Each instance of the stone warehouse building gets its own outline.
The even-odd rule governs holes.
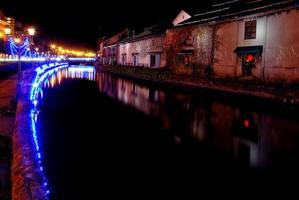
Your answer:
[[[173,21],[173,26],[169,28],[165,27],[161,28],[154,26],[147,29],[143,32],[139,34],[117,42],[118,53],[116,59],[118,64],[139,66],[156,67],[162,67],[166,66],[172,69],[174,73],[183,74],[191,74],[198,71],[198,77],[203,77],[207,71],[213,71],[214,77],[223,78],[229,77],[232,78],[254,78],[269,81],[282,80],[290,82],[299,81],[299,28],[297,25],[299,18],[298,0],[219,0],[219,3],[214,4],[207,8],[197,11],[186,9],[182,10]]]
[[[191,71],[190,66],[197,65],[201,72],[205,66],[211,66],[216,77],[254,77],[265,80],[285,80],[290,82],[299,80],[299,29],[297,25],[299,18],[298,2],[294,0],[263,0],[259,1],[249,0],[244,1],[238,0],[231,0],[212,5],[210,9],[192,14],[187,11],[182,11],[173,22],[174,28],[167,31],[167,43],[166,48],[168,65],[179,71]]]
[[[102,64],[112,64],[112,60],[119,65],[130,66],[138,66],[156,68],[165,67],[166,65],[165,43],[166,31],[166,26],[164,23],[160,23],[146,28],[140,33],[136,34],[132,31],[130,35],[128,31],[119,33],[110,38],[106,40],[100,40],[99,45],[99,49],[100,59]],[[120,35],[125,37],[119,37]]]
[[[99,40],[98,41],[98,45],[99,49],[98,54],[100,58],[100,63],[103,64],[108,65],[112,65],[116,64],[119,59],[118,57],[119,53],[119,42],[124,39],[129,37],[129,29],[125,28],[127,29],[125,29],[119,33],[107,39],[106,38],[102,38]]]
[[[164,48],[165,37],[166,37],[165,33],[166,29],[164,28],[164,24],[161,23],[150,27],[145,28],[144,31],[137,35],[131,37],[126,40],[121,41],[120,44],[119,58],[120,58],[119,62],[121,65],[138,66],[148,67],[155,68],[166,67],[166,56]]]

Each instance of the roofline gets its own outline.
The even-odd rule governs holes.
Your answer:
[[[109,37],[104,36],[101,38],[104,38],[103,42],[105,42],[109,40],[118,35],[120,35],[125,32],[127,31],[128,32],[131,30],[128,28],[124,28],[123,30],[118,32],[119,33],[116,33]]]
[[[135,39],[133,39],[133,38],[123,42],[120,41],[119,43],[122,44],[127,43],[134,42],[142,40],[145,40],[156,37],[165,37],[166,35],[166,33],[164,33],[160,34],[154,35],[142,37]]]
[[[122,44],[131,43],[143,40],[145,40],[156,37],[165,37],[166,35],[166,33],[164,33],[162,34],[149,36],[147,37],[143,37],[136,39],[129,40],[125,41],[120,41],[114,44],[108,46],[104,46],[104,48],[108,48],[114,46],[116,46]]]
[[[239,16],[221,19],[217,20],[217,18],[222,18],[218,16],[206,19],[207,20],[199,20],[191,22],[179,24],[173,27],[172,29],[182,28],[183,27],[202,24],[218,24],[223,23],[229,21],[236,21],[248,18],[255,17],[261,17],[275,14],[276,13],[284,12],[287,11],[295,9],[298,10],[299,6],[297,6],[293,5],[286,8],[277,9],[273,10],[266,11],[262,13],[249,14],[245,16]],[[243,11],[243,12],[247,12],[250,10],[245,10],[247,11]],[[231,14],[229,15],[233,16],[233,14]],[[214,20],[211,19],[216,19]]]

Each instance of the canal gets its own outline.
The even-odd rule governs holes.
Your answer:
[[[219,184],[227,185],[231,180],[237,184],[254,181],[256,186],[266,183],[275,185],[280,184],[279,179],[295,177],[298,168],[299,154],[299,133],[298,114],[289,112],[278,111],[268,106],[252,106],[253,102],[238,103],[200,92],[179,90],[137,81],[93,70],[85,70],[74,65],[56,72],[47,78],[43,84],[42,99],[39,109],[40,113],[38,124],[44,155],[44,161],[52,199],[92,199],[103,197],[108,194],[112,197],[117,193],[134,194],[135,190],[151,193],[159,186],[161,190],[166,186],[173,185],[175,189],[195,180],[195,185],[207,184],[207,180],[213,180]]]

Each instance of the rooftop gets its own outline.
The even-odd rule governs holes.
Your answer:
[[[177,25],[177,26],[181,26],[185,25],[202,23],[229,18],[232,18],[245,16],[258,13],[262,13],[271,10],[276,10],[296,6],[299,2],[298,0],[221,0],[223,1],[217,0],[219,1],[215,1],[205,8],[199,9],[196,12],[194,8],[188,9],[184,9],[193,17],[189,19]]]
[[[144,28],[144,30],[138,34],[132,36],[121,41],[123,43],[127,42],[131,42],[135,41],[149,37],[158,36],[165,34],[166,30],[169,28],[171,28],[171,23],[167,20],[162,22],[161,22],[148,27]]]

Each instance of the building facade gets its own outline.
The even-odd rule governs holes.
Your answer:
[[[119,55],[118,58],[119,58],[118,62],[120,65],[137,66],[156,68],[165,67],[166,63],[166,56],[164,48],[165,34],[142,33],[141,34],[131,38],[120,43]]]
[[[250,77],[269,81],[282,80],[291,82],[299,80],[299,61],[298,57],[299,43],[297,37],[299,33],[299,29],[296,24],[299,18],[299,13],[297,1],[293,0],[287,1],[258,1],[248,4],[244,1],[229,1],[217,5],[213,5],[214,10],[209,11],[192,15],[192,17],[174,26],[174,28],[167,31],[166,45],[167,53],[167,65],[173,68],[178,73],[186,73],[194,71],[194,65],[198,68],[201,74],[207,66],[211,66],[216,77]]]
[[[161,23],[146,28],[141,32],[136,35],[134,31],[130,31],[127,29],[119,33],[108,39],[103,39],[99,40],[98,45],[98,54],[100,58],[100,63],[106,65],[112,65],[135,66],[155,68],[166,67],[166,61],[165,40],[166,36],[165,31],[166,31],[165,24]]]
[[[5,17],[4,20],[6,21],[8,29],[9,27],[11,31],[11,35],[15,35],[15,19],[11,17]]]
[[[0,54],[1,58],[3,56],[2,53],[5,53],[5,41],[6,37],[4,29],[5,31],[5,29],[8,25],[6,21],[5,22],[5,17],[2,11],[0,9],[0,50],[1,56]]]
[[[174,73],[183,74],[196,74],[199,78],[205,76],[209,72],[217,78],[259,79],[266,81],[278,81],[280,80],[290,82],[299,81],[299,41],[297,38],[299,34],[299,27],[296,25],[299,20],[299,4],[297,0],[269,0],[253,1],[249,0],[241,1],[235,1],[225,0],[220,3],[212,5],[204,11],[194,12],[192,13],[187,10],[182,10],[172,22],[173,27],[169,28],[155,26],[147,28],[139,34],[119,40],[119,35],[111,38],[102,43],[102,52],[101,56],[104,64],[109,64],[116,63],[120,65],[139,66],[156,68],[168,66]]]
[[[166,37],[166,41],[165,45],[167,57],[167,66],[173,69],[174,73],[185,74],[190,74],[194,72],[195,68],[200,72],[202,72],[206,66],[210,64],[212,59],[212,45],[213,41],[212,38],[213,26],[209,25],[195,25],[190,26],[185,26],[167,30]]]
[[[100,58],[100,63],[106,65],[115,65],[119,59],[118,57],[119,53],[119,42],[129,36],[129,29],[125,28],[127,29],[125,29],[119,33],[118,33],[107,39],[104,38],[99,40],[98,45],[98,49],[99,49],[98,53]]]
[[[289,10],[284,10],[266,15],[256,16],[249,16],[241,20],[222,23],[216,25],[216,32],[213,68],[216,75],[223,77],[228,76],[232,77],[249,76],[253,76],[260,79],[271,80],[287,80],[291,82],[299,79],[299,42],[297,38],[299,33],[299,28],[296,26],[299,19],[299,10],[295,9],[291,9]]]
[[[5,36],[4,29],[7,25],[6,21],[5,21],[1,19],[0,20],[0,39],[3,40]]]

